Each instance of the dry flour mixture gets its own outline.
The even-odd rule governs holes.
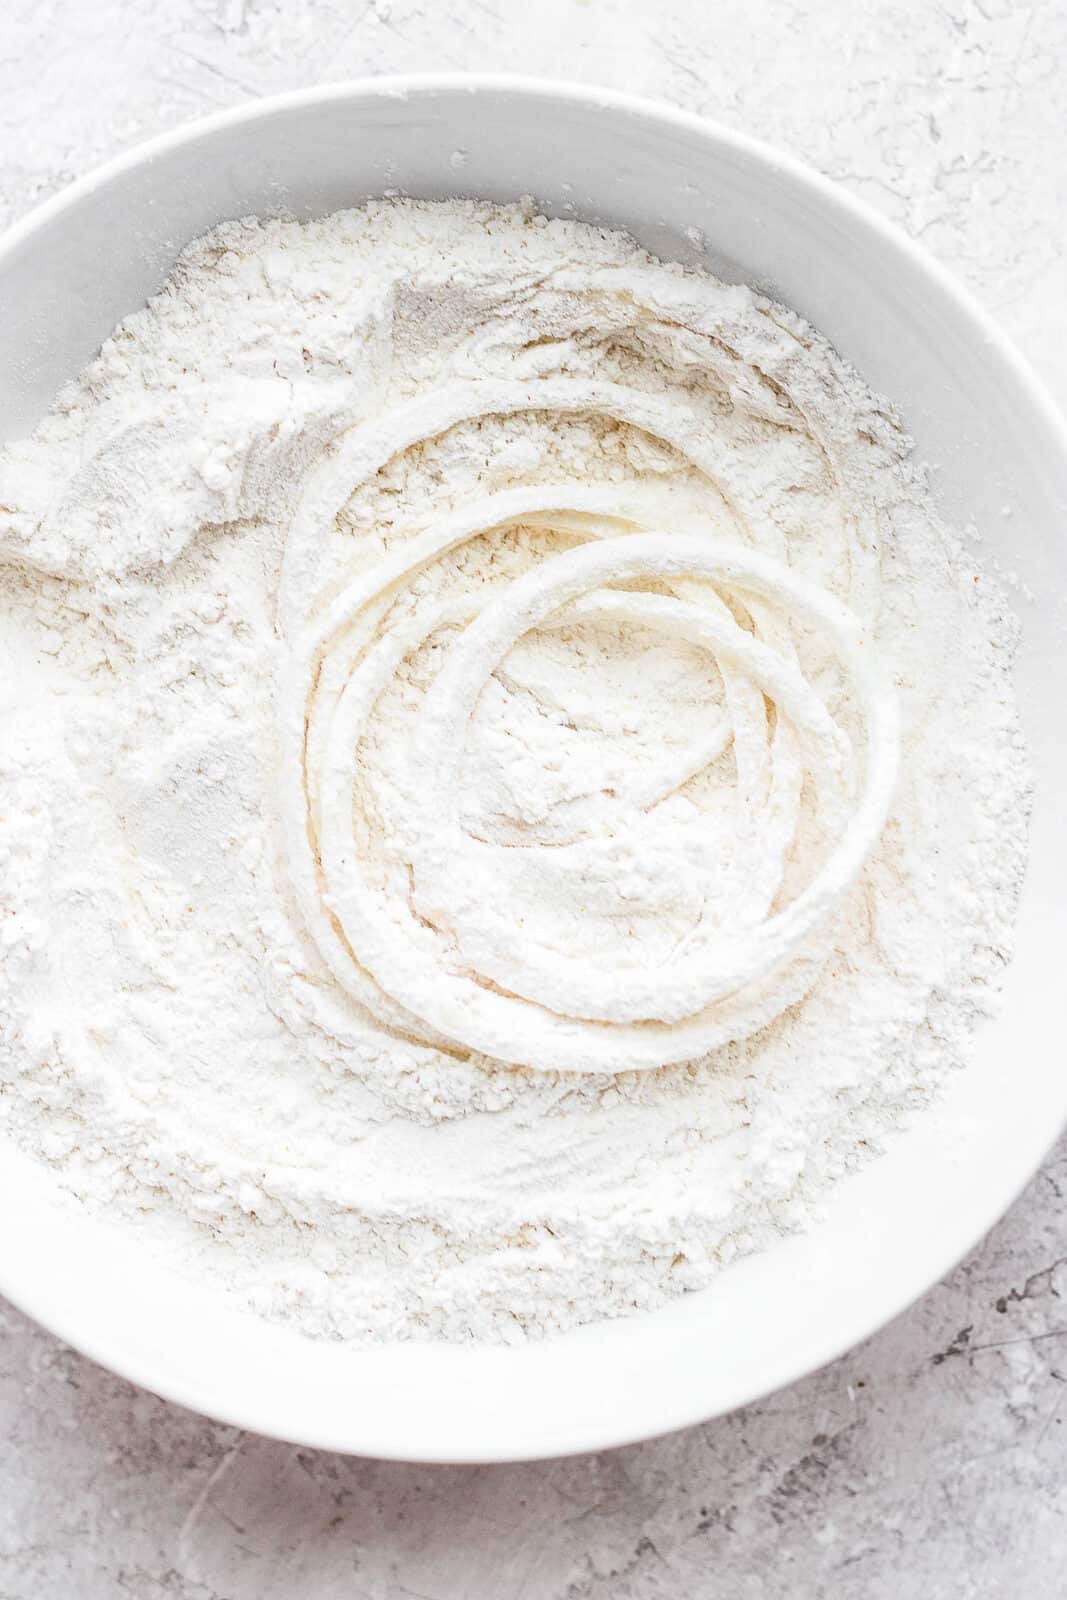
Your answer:
[[[1026,847],[1027,787],[1009,676],[1016,624],[964,543],[941,526],[897,418],[799,317],[749,291],[650,258],[625,237],[515,208],[392,201],[310,223],[234,221],[190,246],[161,294],[121,326],[32,437],[0,455],[0,945],[0,1129],[53,1168],[78,1201],[136,1229],[142,1246],[316,1336],[514,1339],[658,1304],[809,1218],[827,1186],[868,1155],[960,1065],[1005,965]]]

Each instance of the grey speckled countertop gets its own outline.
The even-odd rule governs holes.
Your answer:
[[[548,1600],[753,1600],[831,1596],[838,1600],[1061,1600],[1067,1593],[1067,1144],[1061,1144],[1007,1218],[947,1280],[881,1334],[819,1374],[757,1406],[681,1435],[592,1458],[506,1468],[416,1468],[314,1454],[203,1421],[108,1376],[0,1303],[0,1600]],[[10,220],[101,159],[184,118],[299,85],[382,71],[497,69],[588,80],[660,96],[792,149],[881,209],[970,284],[1067,403],[1067,140],[1067,8],[1058,0],[473,0],[10,0],[0,13],[0,221]]]

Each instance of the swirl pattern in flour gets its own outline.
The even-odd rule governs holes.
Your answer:
[[[555,378],[525,382],[467,380],[432,390],[345,434],[310,479],[291,530],[286,572],[301,571],[353,494],[399,454],[472,419],[516,415],[607,417],[666,444],[717,487],[752,544],[689,523],[684,533],[658,524],[627,487],[540,482],[473,496],[409,533],[379,558],[337,579],[301,614],[283,577],[283,613],[291,636],[281,696],[284,821],[290,875],[303,918],[335,982],[380,1024],[415,1040],[539,1069],[608,1073],[686,1061],[752,1033],[799,999],[817,977],[835,911],[856,880],[885,823],[898,758],[895,700],[873,662],[871,637],[849,609],[763,549],[776,538],[713,435],[674,401],[610,382]],[[462,771],[471,718],[489,681],[526,636],[589,624],[636,625],[692,647],[721,686],[721,702],[695,747],[665,757],[649,783],[605,798],[602,830],[521,841],[479,837],[463,824]],[[715,854],[715,893],[667,959],[650,960],[638,941],[630,961],[573,959],[558,938],[537,937],[508,898],[509,856],[525,851],[580,901],[586,881],[637,852],[654,809],[727,751],[733,756],[727,845]],[[405,742],[404,773],[387,816],[359,808],[363,741],[377,702],[412,655],[435,640],[443,660]],[[540,527],[571,542],[517,578],[442,597],[430,587],[398,622],[392,613],[398,596],[465,544],[518,527]],[[857,726],[846,732],[801,666],[797,634],[814,637],[833,657]],[[368,866],[361,840],[378,826],[403,872],[385,881]],[[802,883],[786,892],[787,864],[799,854]]]

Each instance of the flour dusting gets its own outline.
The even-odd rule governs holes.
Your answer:
[[[513,1340],[655,1306],[813,1218],[826,1188],[880,1148],[966,1059],[972,1030],[995,1005],[1026,860],[1028,777],[1010,678],[1017,623],[997,584],[941,520],[897,417],[806,323],[751,291],[651,258],[626,237],[514,207],[388,201],[309,223],[233,221],[191,245],[160,295],[119,327],[33,435],[0,454],[0,949],[0,1130],[56,1170],[65,1190],[186,1272],[318,1337]]]

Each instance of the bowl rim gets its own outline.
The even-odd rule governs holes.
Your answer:
[[[904,258],[966,317],[993,357],[1011,374],[1054,447],[1067,461],[1067,420],[1041,377],[971,290],[899,226],[805,161],[715,119],[648,97],[586,83],[518,74],[449,72],[362,76],[272,95],[181,123],[97,165],[19,218],[0,237],[0,265],[58,216],[126,172],[214,133],[316,105],[372,98],[400,101],[456,92],[534,97],[649,119],[719,144],[779,173],[816,196],[821,204],[873,234],[888,250]],[[604,1424],[594,1433],[586,1426],[552,1447],[552,1457],[616,1447],[689,1427],[750,1404],[820,1369],[882,1328],[927,1293],[970,1252],[1034,1176],[1033,1146],[998,1185],[992,1184],[983,1216],[971,1212],[967,1235],[888,1308],[881,1303],[834,1334],[827,1334],[813,1356],[811,1347],[726,1406],[708,1407],[696,1389],[688,1406],[667,1408],[655,1426]],[[190,1384],[159,1378],[146,1351],[140,1361],[112,1352],[104,1339],[80,1335],[75,1314],[50,1300],[44,1285],[12,1284],[0,1252],[0,1294],[58,1338],[116,1374],[175,1403],[242,1429],[291,1442],[298,1436],[278,1428],[243,1404],[206,1403]],[[546,1459],[546,1452],[532,1445],[491,1452],[458,1444],[447,1453],[392,1449],[380,1438],[348,1442],[310,1430],[297,1441],[311,1447],[405,1461],[477,1463]],[[1050,1149],[1062,1130],[1054,1127],[1043,1148]]]
[[[888,245],[903,253],[981,326],[984,337],[1030,392],[1030,398],[1067,449],[1067,420],[1040,375],[968,286],[900,226],[811,164],[772,144],[701,113],[691,112],[655,98],[578,81],[509,73],[452,72],[368,75],[283,92],[184,121],[99,163],[20,217],[0,234],[0,263],[52,219],[122,173],[212,133],[315,104],[371,95],[397,100],[450,91],[512,93],[578,101],[603,109],[652,118],[680,129],[716,139],[808,186],[841,212],[877,234]]]

